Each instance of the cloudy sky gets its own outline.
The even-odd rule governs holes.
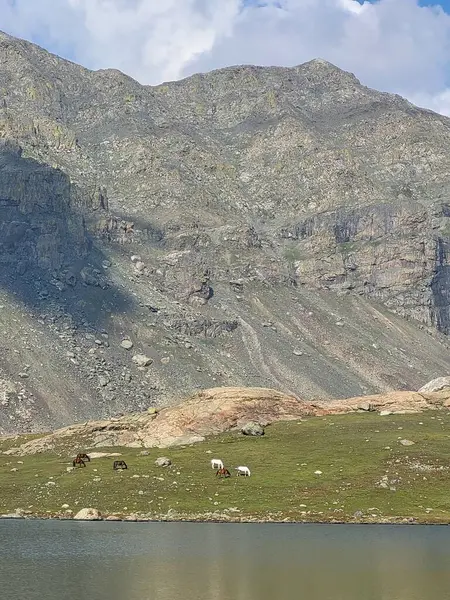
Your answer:
[[[192,73],[235,64],[296,65],[316,57],[321,57],[355,74],[365,85],[401,94],[417,104],[450,116],[450,0],[156,0],[0,0],[0,30],[35,42],[54,52],[91,68],[115,67],[144,83],[153,84],[184,77]]]

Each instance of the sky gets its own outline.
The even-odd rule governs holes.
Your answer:
[[[248,64],[294,66],[315,58],[322,58],[356,75],[365,86],[400,94],[416,104],[450,116],[450,0],[76,0],[0,0],[0,30],[37,43],[49,50],[91,68],[117,68],[143,83],[154,85],[165,81],[176,80],[194,73],[236,64]]]

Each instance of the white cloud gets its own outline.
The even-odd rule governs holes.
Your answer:
[[[93,68],[116,67],[145,83],[153,84],[182,77],[192,73],[234,64],[295,65],[319,56],[345,69],[354,72],[363,83],[372,87],[401,94],[424,106],[450,115],[450,90],[446,88],[450,73],[450,16],[438,7],[420,7],[417,0],[379,0],[373,4],[366,2],[362,5],[355,0],[234,0],[0,0],[0,29],[38,42],[55,51]]]

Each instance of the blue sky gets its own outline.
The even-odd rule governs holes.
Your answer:
[[[446,12],[450,14],[450,0],[430,1],[426,0],[422,0],[420,3],[421,6],[441,6]]]
[[[236,64],[249,64],[295,66],[319,56],[354,74],[366,85],[385,91],[397,93],[422,106],[450,115],[450,0],[374,0],[370,2],[359,0],[0,0],[0,30],[37,43],[45,48],[90,68],[117,68],[145,84],[155,84],[184,77],[193,73]],[[436,10],[437,3],[443,10]]]

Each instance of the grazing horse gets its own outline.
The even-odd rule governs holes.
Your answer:
[[[80,467],[86,467],[86,465],[83,459],[78,455],[78,456],[73,459],[73,465],[74,469],[77,465]]]
[[[231,477],[231,474],[228,469],[225,468],[221,468],[216,472],[216,476],[228,478],[229,477]]]
[[[213,469],[216,468],[223,469],[224,467],[222,460],[218,459],[213,459],[212,458],[211,463]]]
[[[251,474],[249,468],[246,466],[238,466],[237,468],[236,466],[237,474],[238,476],[242,475],[246,476],[250,476]]]
[[[90,458],[88,454],[84,453],[79,453],[76,458],[78,459],[79,458],[85,461],[90,462]]]
[[[124,460],[117,460],[119,461],[114,461],[113,465],[113,469],[116,470],[122,469],[126,469],[128,468],[127,465]]]

